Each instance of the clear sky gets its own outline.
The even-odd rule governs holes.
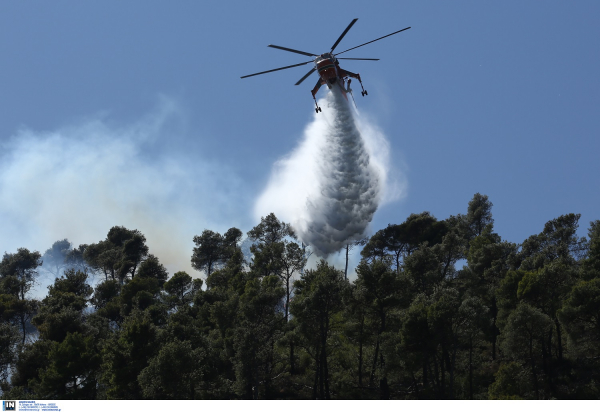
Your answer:
[[[245,79],[239,76],[306,61],[305,57],[265,47],[270,43],[315,53],[326,52],[352,19],[360,18],[337,49],[343,50],[411,25],[412,29],[348,53],[347,57],[381,58],[379,62],[343,62],[345,69],[360,73],[369,96],[355,95],[359,109],[377,124],[390,142],[393,175],[407,184],[403,198],[380,208],[373,221],[372,231],[404,221],[409,214],[428,210],[440,219],[466,211],[468,202],[477,191],[491,197],[496,231],[506,240],[519,242],[543,229],[544,222],[569,212],[581,213],[582,236],[592,220],[600,219],[600,132],[600,3],[596,1],[492,2],[466,1],[291,1],[110,1],[97,2],[53,1],[1,1],[0,6],[0,186],[0,253],[22,247],[44,251],[55,240],[67,237],[76,244],[101,241],[113,224],[148,232],[149,241],[184,245],[186,260],[191,253],[191,237],[206,228],[222,230],[235,225],[247,232],[256,222],[252,212],[255,200],[266,185],[274,162],[292,151],[315,113],[310,93],[316,74],[300,86],[293,84],[307,72],[309,65]],[[139,219],[140,213],[157,225],[152,229]]]

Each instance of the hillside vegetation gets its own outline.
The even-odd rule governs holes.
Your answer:
[[[170,275],[146,245],[146,239],[140,231],[114,226],[103,241],[73,248],[67,239],[58,241],[43,254],[22,248],[15,253],[5,253],[0,264],[0,383],[4,399],[578,399],[598,399],[600,392],[600,221],[591,222],[586,239],[577,236],[580,214],[567,214],[547,222],[542,231],[517,244],[503,241],[494,229],[489,197],[477,193],[469,203],[466,213],[439,220],[427,212],[411,215],[404,221],[379,230],[371,238],[352,242],[348,248],[363,246],[355,280],[348,281],[345,272],[321,259],[314,269],[305,269],[309,249],[298,241],[291,226],[269,214],[246,235],[252,240],[251,257],[245,258],[240,246],[243,233],[235,227],[222,234],[206,230],[194,238],[191,265],[202,273],[203,282],[182,271]],[[39,276],[46,271],[56,277],[43,300],[32,299],[31,290]]]

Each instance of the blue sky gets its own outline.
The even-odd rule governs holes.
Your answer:
[[[352,19],[360,18],[338,47],[343,50],[411,25],[412,29],[348,53],[348,57],[381,58],[380,62],[346,62],[343,67],[361,74],[369,96],[355,96],[360,110],[378,125],[390,142],[393,173],[408,183],[403,199],[385,205],[374,215],[373,230],[404,221],[409,214],[428,210],[440,219],[466,211],[468,202],[477,191],[491,197],[496,230],[505,239],[518,243],[543,229],[544,222],[569,212],[581,213],[582,236],[591,220],[600,219],[599,165],[600,99],[600,3],[593,1],[563,2],[390,1],[222,2],[164,1],[0,2],[0,50],[3,56],[0,80],[0,161],[11,165],[12,175],[5,175],[4,201],[61,204],[68,190],[61,187],[61,163],[26,174],[30,166],[17,161],[52,156],[53,132],[61,153],[84,135],[94,123],[116,144],[122,137],[133,146],[120,151],[120,165],[97,171],[104,176],[111,170],[120,170],[118,191],[107,190],[117,204],[123,196],[128,210],[145,209],[143,202],[162,205],[147,217],[156,222],[164,211],[170,221],[187,221],[182,237],[209,228],[219,230],[235,225],[247,232],[256,222],[251,209],[267,183],[273,163],[293,150],[314,113],[310,91],[317,78],[313,76],[300,86],[293,85],[308,70],[309,65],[241,80],[239,76],[305,61],[305,57],[265,47],[271,43],[315,53],[326,52]],[[143,224],[126,213],[112,211],[95,197],[96,181],[84,195],[93,203],[78,204],[77,196],[69,197],[68,215],[79,220],[61,235],[55,208],[0,208],[0,253],[22,246],[41,250],[65,236],[77,244],[100,241],[114,223],[132,227]],[[21,186],[41,175],[47,179],[42,188],[58,187],[40,197],[7,186],[18,175]],[[130,175],[138,185],[147,186],[140,205],[122,182]],[[17,148],[27,139],[44,150],[19,158]],[[166,222],[151,236],[177,243]],[[99,150],[102,137],[82,148],[83,152]],[[165,116],[157,131],[146,126],[153,118]],[[151,130],[139,145],[135,137],[138,129]],[[69,164],[80,155],[75,151],[60,161]],[[32,226],[24,209],[39,217]],[[191,242],[188,238],[180,241],[191,250]],[[79,213],[94,204],[93,213]],[[105,162],[104,158],[92,158],[89,162]]]

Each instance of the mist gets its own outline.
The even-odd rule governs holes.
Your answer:
[[[330,93],[318,103],[323,109],[307,126],[297,149],[274,164],[267,188],[256,198],[253,217],[248,214],[254,199],[248,184],[221,162],[213,159],[197,145],[190,145],[189,141],[202,141],[203,136],[189,136],[185,129],[185,116],[176,101],[163,97],[154,109],[133,122],[117,123],[106,113],[97,114],[53,130],[39,130],[23,127],[10,136],[0,140],[0,253],[14,253],[20,246],[43,253],[56,241],[66,238],[75,246],[102,241],[111,227],[118,225],[140,230],[146,237],[149,248],[172,273],[183,270],[194,276],[201,275],[191,268],[192,238],[207,229],[223,232],[233,226],[247,229],[271,212],[293,225],[301,240],[310,245],[319,256],[330,255],[369,231],[369,224],[378,207],[403,195],[405,191],[401,175],[389,171],[389,143],[373,121],[355,111],[339,93]],[[54,280],[42,272],[40,278],[44,286]]]
[[[311,246],[317,255],[325,257],[342,249],[346,244],[367,234],[372,219],[379,206],[402,196],[405,190],[400,176],[390,180],[389,144],[383,134],[373,123],[353,109],[338,88],[334,87],[319,103],[323,112],[314,115],[312,122],[307,126],[299,146],[290,154],[275,163],[267,186],[255,204],[255,219],[274,211],[276,216],[292,225],[303,242]]]
[[[124,125],[116,125],[107,114],[96,115],[53,131],[39,131],[23,128],[0,144],[0,252],[14,253],[19,246],[44,253],[55,241],[66,238],[75,246],[84,243],[94,243],[104,239],[112,226],[121,225],[129,229],[139,229],[146,237],[150,252],[156,255],[171,273],[182,269],[196,277],[190,263],[194,236],[208,228],[219,231],[241,224],[239,216],[247,215],[243,199],[249,197],[240,179],[217,161],[208,159],[208,155],[181,144],[191,137],[180,138],[184,131],[181,111],[176,102],[163,98],[154,110],[137,120]]]

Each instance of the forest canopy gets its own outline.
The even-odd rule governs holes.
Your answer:
[[[13,253],[5,252],[0,263],[0,387],[3,398],[28,399],[599,399],[600,389],[600,220],[591,222],[587,237],[577,237],[580,214],[565,214],[546,223],[542,231],[517,244],[505,241],[495,230],[489,197],[476,193],[464,213],[439,220],[429,212],[409,215],[404,222],[390,224],[370,237],[347,244],[346,255],[352,247],[362,247],[354,281],[348,280],[348,266],[340,269],[321,259],[313,269],[305,266],[311,250],[299,241],[292,227],[271,213],[246,234],[252,244],[249,255],[241,250],[242,231],[234,227],[222,234],[207,229],[195,236],[190,262],[201,278],[182,271],[171,274],[147,246],[145,236],[138,230],[115,226],[97,243],[75,247],[66,239],[56,241],[44,254],[22,248]],[[55,279],[42,299],[32,298],[32,289],[43,272]]]

